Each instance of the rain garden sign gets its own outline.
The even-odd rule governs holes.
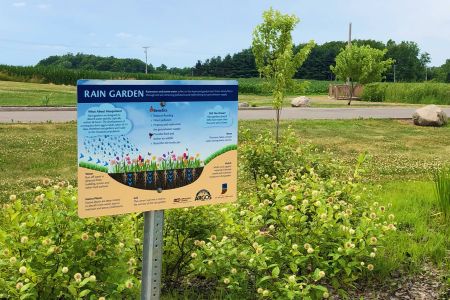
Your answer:
[[[78,99],[78,211],[80,217],[95,217],[109,215],[231,202],[236,199],[237,172],[237,116],[238,98],[236,81],[165,81],[79,80],[77,85]]]

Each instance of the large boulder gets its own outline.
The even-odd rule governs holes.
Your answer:
[[[293,107],[309,107],[311,102],[310,98],[309,98],[305,96],[299,96],[301,97],[297,97],[293,99],[292,98],[291,105]]]
[[[432,126],[439,127],[444,125],[448,123],[448,118],[445,112],[439,107],[435,105],[427,105],[427,106],[417,109],[412,116],[414,124],[420,126]]]
[[[245,102],[239,102],[238,105],[239,108],[245,108],[250,107],[249,103]]]

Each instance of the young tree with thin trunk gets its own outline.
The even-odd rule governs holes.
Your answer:
[[[330,66],[330,68],[337,78],[344,81],[348,78],[350,82],[350,95],[348,105],[351,105],[355,81],[361,84],[380,81],[384,78],[383,74],[389,69],[394,62],[392,59],[383,60],[388,49],[381,50],[373,48],[369,46],[347,45],[336,57],[336,66]]]
[[[314,41],[311,41],[302,48],[294,55],[293,51],[292,32],[300,20],[294,15],[283,14],[271,8],[263,13],[263,22],[255,27],[253,34],[252,50],[255,57],[256,66],[261,77],[265,78],[266,82],[269,86],[272,92],[273,98],[273,106],[276,111],[276,140],[278,143],[279,137],[279,127],[281,108],[288,89],[293,87],[300,90],[304,87],[294,81],[293,77],[304,62],[315,45]]]

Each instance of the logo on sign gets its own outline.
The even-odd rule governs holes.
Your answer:
[[[204,201],[211,200],[211,195],[209,191],[205,189],[203,189],[196,193],[195,201]]]
[[[221,194],[225,194],[227,192],[228,188],[228,187],[227,183],[223,183],[222,186],[222,190]]]

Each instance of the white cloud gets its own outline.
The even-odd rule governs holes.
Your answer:
[[[35,6],[38,8],[41,9],[47,9],[51,6],[49,4],[41,3]]]
[[[116,37],[123,38],[131,38],[133,35],[129,33],[124,32],[120,32],[116,34]]]
[[[26,6],[26,2],[14,2],[12,5],[15,7],[22,7]]]

